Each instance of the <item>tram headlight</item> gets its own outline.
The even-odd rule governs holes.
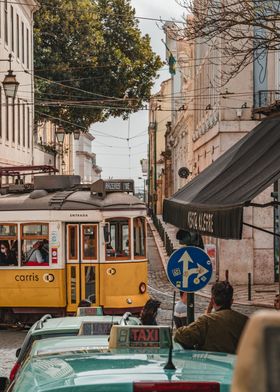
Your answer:
[[[132,304],[132,299],[131,298],[127,298],[127,300],[126,300],[128,304]]]
[[[143,282],[141,282],[139,286],[139,291],[142,295],[143,294],[146,292],[146,284]]]

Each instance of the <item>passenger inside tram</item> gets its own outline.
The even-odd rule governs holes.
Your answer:
[[[26,253],[25,258],[25,263],[31,262],[35,262],[40,264],[43,263],[48,263],[49,259],[49,246],[48,241],[45,239],[41,241],[36,241],[32,246]]]
[[[13,265],[17,265],[17,260],[16,253],[12,250],[10,246],[9,241],[1,241],[0,248],[0,265],[5,266]]]

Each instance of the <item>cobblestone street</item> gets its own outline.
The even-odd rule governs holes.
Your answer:
[[[9,330],[1,330],[0,333],[0,375],[8,377],[11,369],[16,359],[15,355],[16,351],[21,345],[27,332],[26,330],[21,331]]]

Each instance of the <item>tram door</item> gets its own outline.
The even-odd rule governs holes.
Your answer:
[[[76,310],[81,299],[87,299],[91,301],[93,305],[97,305],[98,285],[98,266],[97,262],[98,256],[98,225],[90,223],[82,224],[66,224],[66,247],[67,285],[67,312],[77,311]]]

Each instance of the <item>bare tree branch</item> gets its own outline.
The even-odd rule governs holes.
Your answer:
[[[252,62],[270,51],[280,50],[280,0],[175,0],[185,9],[186,19],[186,24],[182,27],[178,25],[174,26],[173,33],[176,38],[192,42],[195,41],[201,44],[205,43],[211,48],[221,50],[221,56],[228,67],[227,75],[225,79],[230,79],[236,75]]]

